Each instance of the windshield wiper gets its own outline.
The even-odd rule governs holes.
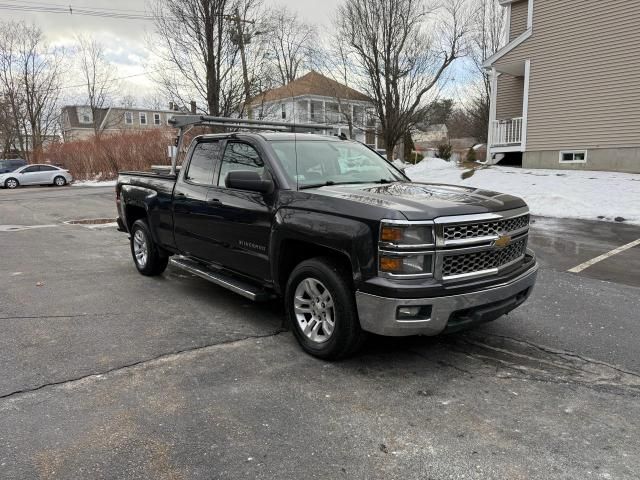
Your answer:
[[[335,182],[331,181],[327,181],[323,183],[321,183],[304,185],[299,187],[299,190],[314,188],[316,188],[326,186],[331,186],[336,184]]]

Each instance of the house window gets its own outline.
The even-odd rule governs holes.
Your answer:
[[[587,150],[581,150],[579,151],[560,151],[559,163],[586,163],[587,159]]]
[[[139,115],[140,125],[146,125],[147,123],[147,114],[141,111]]]
[[[282,119],[286,119],[286,106],[285,104],[281,104],[281,117]]]
[[[133,124],[133,116],[132,112],[125,112],[125,123],[131,125],[129,124]]]
[[[159,113],[154,113],[154,125],[161,125],[161,117]]]
[[[85,124],[89,124],[93,123],[92,113],[91,108],[86,107],[88,108],[82,108],[78,109],[78,112],[79,122]]]

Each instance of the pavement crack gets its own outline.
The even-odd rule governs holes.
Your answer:
[[[624,374],[639,378],[640,378],[640,374],[622,368],[611,364],[586,357],[579,354],[567,351],[555,349],[533,343],[529,341],[508,336],[489,333],[483,333],[483,335],[501,338],[532,347],[537,349],[545,353],[561,357],[569,357],[578,359],[589,364],[603,366]]]
[[[37,392],[52,387],[70,384],[81,381],[86,379],[98,377],[133,368],[157,361],[214,347],[233,344],[255,339],[274,337],[286,331],[286,329],[278,328],[277,330],[261,335],[250,335],[235,339],[191,347],[167,352],[148,358],[110,368],[100,372],[94,372],[69,379],[46,383],[0,395],[0,400],[12,399],[22,395]]]

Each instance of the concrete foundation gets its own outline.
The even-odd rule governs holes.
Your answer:
[[[556,150],[544,151],[531,151],[523,153],[523,168],[530,168],[561,169],[615,171],[633,173],[640,173],[640,148],[635,147],[633,148],[613,148],[587,149],[587,158],[585,163],[560,163],[560,151]]]

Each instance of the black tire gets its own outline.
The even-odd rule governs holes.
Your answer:
[[[133,223],[130,232],[131,236],[130,243],[131,251],[135,266],[142,275],[149,276],[156,276],[162,274],[167,267],[169,258],[162,252],[154,242],[147,224],[145,220],[139,219]],[[140,255],[141,249],[140,241],[141,239],[146,247],[144,258]]]
[[[53,185],[61,187],[66,185],[67,183],[66,178],[62,176],[58,175],[60,176],[56,176],[53,180]],[[59,184],[58,180],[61,179],[61,181]]]
[[[18,180],[12,177],[7,179],[6,179],[4,184],[5,188],[12,189],[18,188],[19,186],[20,185]]]
[[[301,262],[292,272],[288,280],[285,295],[285,308],[291,328],[297,340],[306,352],[316,357],[328,360],[334,360],[346,357],[356,352],[363,344],[366,334],[360,327],[353,289],[350,280],[350,273],[341,265],[333,259],[326,257],[319,257]],[[304,320],[298,321],[298,314],[308,319],[306,326],[315,325],[320,322],[313,323],[315,313],[296,313],[296,292],[308,278],[319,282],[319,288],[324,288],[328,291],[333,302],[333,307],[329,313],[334,322],[332,331],[324,341],[313,340],[305,333],[301,324]],[[322,333],[323,325],[318,331]],[[316,305],[324,307],[324,303]],[[313,308],[309,303],[309,309]]]

